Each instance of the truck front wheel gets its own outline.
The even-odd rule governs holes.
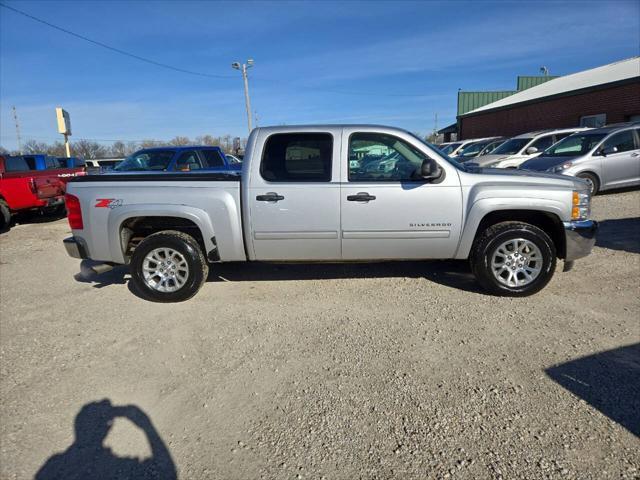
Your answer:
[[[179,302],[187,300],[196,294],[208,276],[208,265],[197,241],[189,235],[182,232],[168,230],[152,234],[145,238],[136,248],[133,253],[130,267],[133,283],[138,290],[146,299],[157,302]]]
[[[544,231],[537,227],[523,222],[502,222],[489,227],[477,238],[472,249],[471,258],[471,268],[477,280],[482,287],[492,293],[503,296],[528,296],[540,291],[551,279],[555,270],[556,262],[556,251],[554,243]]]

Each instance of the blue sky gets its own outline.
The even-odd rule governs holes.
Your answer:
[[[517,74],[536,75],[543,64],[554,74],[567,74],[640,54],[640,1],[577,2],[366,2],[362,1],[324,2],[210,2],[30,1],[0,0],[42,19],[117,48],[174,66],[225,77],[213,78],[184,74],[141,62],[85,42],[0,7],[0,145],[15,149],[15,130],[10,107],[17,107],[23,137],[52,142],[57,139],[54,108],[60,104],[72,114],[73,138],[138,140],[170,138],[176,135],[247,135],[241,77],[229,64],[235,60],[256,59],[250,74],[251,99],[260,125],[308,123],[384,123],[423,133],[432,130],[436,111],[441,127],[455,121],[456,90],[513,90]]]

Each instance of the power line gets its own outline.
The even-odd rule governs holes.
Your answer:
[[[230,75],[218,75],[188,70],[152,60],[111,46],[66,29],[46,21],[23,11],[2,3],[0,3],[0,6],[15,12],[26,17],[55,29],[72,36],[101,47],[128,57],[157,66],[179,72],[199,76],[213,78],[234,78]]]

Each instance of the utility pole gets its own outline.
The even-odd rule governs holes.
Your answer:
[[[438,114],[436,111],[435,115],[434,126],[434,142],[437,141],[438,129]]]
[[[20,129],[19,124],[16,107],[12,105],[12,110],[15,123],[17,142],[17,147],[19,154],[22,154],[21,139]]]
[[[243,77],[245,98],[248,126],[249,134],[252,130],[252,118],[250,98],[249,91],[247,70],[252,67],[254,63],[253,59],[248,59],[246,63],[241,64],[237,62],[232,63],[232,68],[236,69],[241,71]]]

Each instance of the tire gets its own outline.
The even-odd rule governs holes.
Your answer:
[[[10,225],[11,219],[11,213],[8,205],[5,200],[0,200],[0,230],[8,229]]]
[[[503,296],[522,297],[531,295],[536,293],[546,286],[553,276],[556,265],[556,251],[554,243],[546,233],[538,227],[522,222],[500,222],[489,227],[477,237],[473,245],[470,260],[473,273],[481,287],[493,294]],[[516,244],[525,248],[512,253],[511,247]],[[507,253],[500,256],[499,249]],[[491,262],[497,259],[494,268]]]
[[[590,190],[591,196],[595,196],[598,192],[600,188],[600,182],[597,176],[591,173],[584,172],[586,173],[581,173],[576,176],[588,182],[590,186]]]
[[[143,297],[151,301],[167,303],[185,301],[192,297],[198,292],[208,275],[208,264],[197,241],[191,236],[183,232],[167,230],[152,234],[145,238],[134,250],[130,266],[133,284]],[[161,260],[162,264],[152,259]],[[164,271],[160,272],[161,267]]]

